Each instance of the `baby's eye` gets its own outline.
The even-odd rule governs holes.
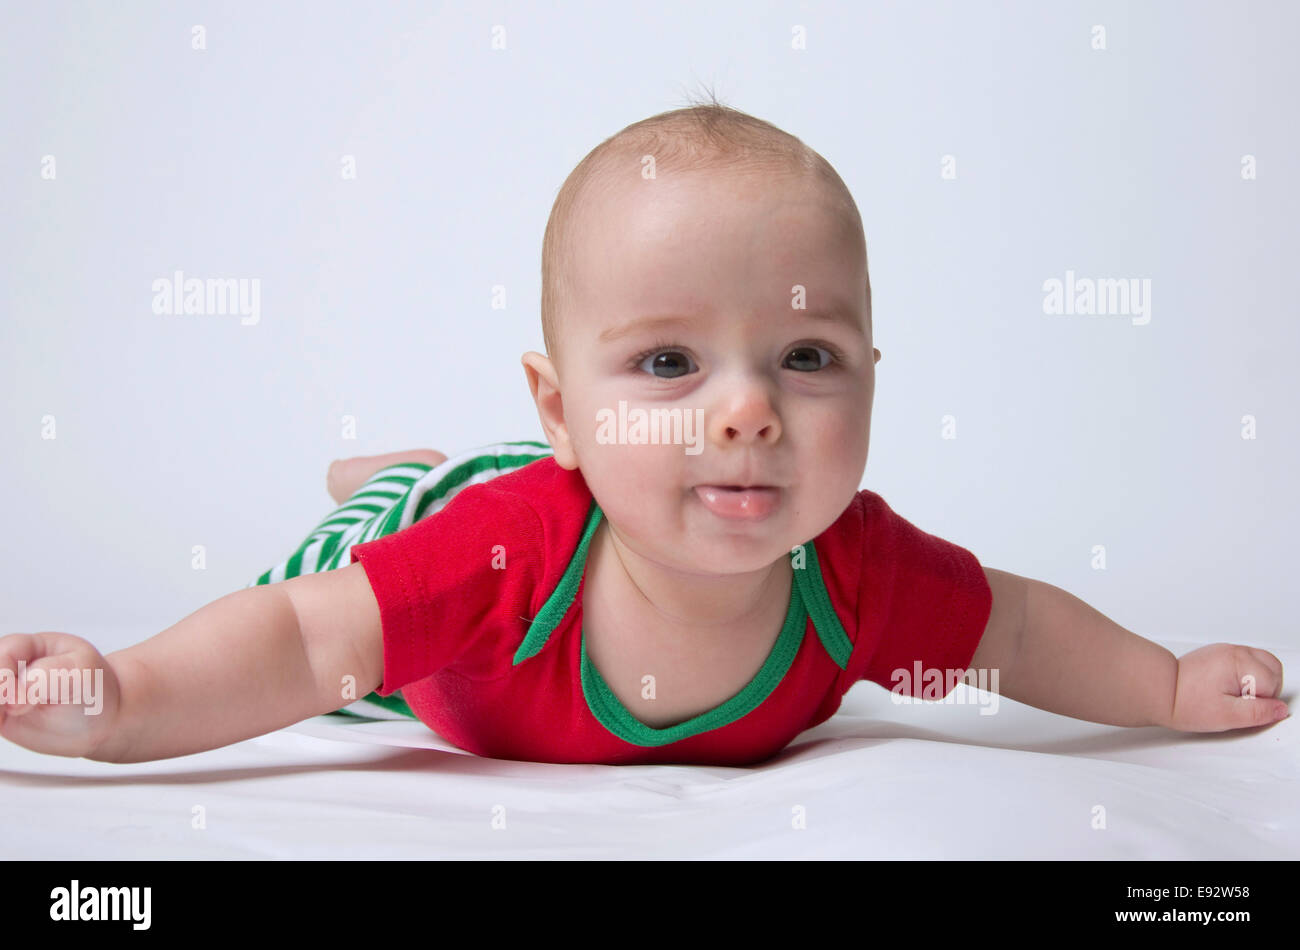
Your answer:
[[[804,371],[815,371],[823,368],[834,361],[834,356],[828,351],[820,347],[809,345],[803,345],[793,349],[787,360],[787,366],[791,360],[803,365],[788,366],[789,368]],[[823,354],[826,358],[824,362],[819,360],[818,354]]]
[[[639,358],[639,367],[655,375],[659,378],[675,378],[693,371],[693,365],[689,359],[684,353],[674,350],[657,350]]]

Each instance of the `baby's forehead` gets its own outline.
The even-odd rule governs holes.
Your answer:
[[[853,201],[813,175],[761,170],[690,169],[684,176],[661,175],[652,182],[607,169],[575,211],[567,230],[566,250],[571,262],[606,258],[615,245],[632,249],[634,258],[661,244],[670,257],[673,245],[688,244],[691,234],[706,233],[720,241],[731,243],[750,241],[754,233],[752,212],[757,202],[760,221],[797,220],[800,231],[809,241],[844,241],[866,249],[861,221]],[[740,217],[729,225],[729,208],[735,208]],[[702,229],[698,231],[680,231],[683,226]]]
[[[655,167],[655,179],[642,178],[639,168],[630,158],[601,167],[582,209],[575,208],[580,219],[569,232],[566,286],[593,290],[592,283],[600,284],[605,303],[645,295],[657,299],[662,295],[649,289],[662,283],[663,266],[688,265],[716,247],[714,240],[735,246],[751,239],[751,219],[741,218],[734,227],[723,223],[728,201],[747,208],[757,199],[774,211],[777,204],[793,205],[802,223],[800,233],[808,238],[807,252],[817,258],[814,270],[839,283],[824,271],[843,257],[843,268],[856,271],[865,264],[865,239],[853,200],[809,170],[783,166],[675,168]],[[701,225],[701,232],[678,232],[679,220]],[[844,248],[844,253],[826,253],[824,240]],[[759,220],[768,220],[768,210],[759,210]]]

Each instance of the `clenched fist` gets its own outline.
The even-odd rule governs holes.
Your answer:
[[[116,727],[120,705],[120,684],[112,667],[92,644],[80,637],[57,631],[32,634],[14,634],[0,637],[0,737],[36,752],[76,757],[86,756],[97,749]]]
[[[1278,699],[1283,679],[1283,665],[1276,656],[1264,650],[1235,644],[1217,643],[1198,648],[1180,657],[1174,705],[1168,728],[1184,731],[1215,732],[1270,724],[1290,715],[1286,703]]]

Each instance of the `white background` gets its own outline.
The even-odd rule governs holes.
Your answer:
[[[5,4],[0,78],[0,481],[10,526],[0,559],[0,632],[94,631],[103,652],[144,639],[283,560],[331,506],[323,481],[331,458],[431,446],[452,455],[486,442],[543,437],[518,358],[543,346],[538,311],[541,233],[559,184],[589,149],[631,122],[681,105],[705,83],[725,102],[798,135],[835,165],[860,204],[868,242],[879,364],[870,456],[863,483],[916,525],[971,549],[984,564],[1059,584],[1147,638],[1294,646],[1297,423],[1297,58],[1300,6],[1290,3],[660,3],[246,4]],[[1042,283],[1070,269],[1080,276],[1151,279],[1152,318],[1044,315]],[[151,282],[180,269],[189,276],[259,278],[262,317],[154,315]],[[956,156],[957,180],[940,178],[941,156]],[[207,570],[191,569],[192,546],[206,546]],[[1258,180],[1241,178],[1245,154],[1257,156]],[[493,285],[506,287],[508,309],[491,309]],[[342,156],[355,155],[357,179],[340,177]],[[191,49],[193,25],[206,27],[206,50]],[[357,439],[342,439],[342,416],[356,417]],[[1241,438],[1244,415],[1257,418],[1257,439]],[[42,439],[43,416],[56,417],[57,439]],[[806,28],[807,49],[790,49],[794,27]],[[1106,27],[1106,50],[1091,48],[1095,24]],[[57,178],[41,179],[44,155],[55,156]],[[944,416],[955,416],[957,439],[941,438]],[[1093,568],[1093,546],[1105,545],[1106,570]],[[499,23],[508,48],[490,48]]]

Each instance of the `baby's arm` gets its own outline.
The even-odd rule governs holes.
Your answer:
[[[78,754],[105,762],[138,762],[190,754],[242,741],[345,706],[344,676],[355,676],[355,696],[364,696],[382,683],[382,638],[378,606],[361,564],[307,575],[274,584],[242,589],[212,602],[151,639],[103,658],[106,680],[115,679],[118,697],[108,733],[87,752],[72,752],[34,728],[28,736],[18,733],[22,719],[61,714],[33,705],[5,726],[5,736],[27,747],[56,754]]]
[[[998,692],[1014,700],[1066,716],[1106,724],[1126,726],[1158,726],[1187,731],[1220,731],[1268,724],[1288,715],[1286,704],[1276,698],[1282,686],[1282,664],[1272,653],[1239,645],[1214,644],[1192,651],[1179,660],[1168,650],[1125,629],[1064,590],[1039,581],[985,569],[994,594],[994,607],[983,639],[969,665],[974,669],[998,668]]]
[[[342,707],[343,676],[356,677],[356,696],[365,696],[382,681],[382,644],[379,609],[361,564],[229,593],[151,640],[107,657],[119,672],[122,688],[121,721],[113,738],[87,758],[113,762],[135,762],[189,754],[245,740]]]

